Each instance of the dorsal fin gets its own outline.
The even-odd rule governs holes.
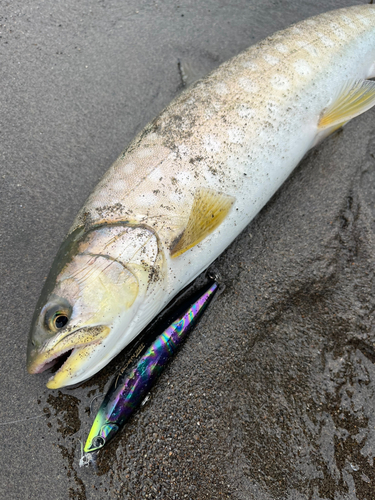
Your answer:
[[[337,129],[341,125],[353,118],[363,113],[375,105],[375,81],[365,80],[357,80],[353,81],[350,81],[345,84],[334,100],[323,112],[318,124],[319,129]]]
[[[200,242],[209,234],[220,225],[227,215],[235,200],[233,197],[216,191],[211,189],[201,188],[196,192],[188,221],[186,227],[179,237],[174,241],[170,249],[171,256],[174,258],[182,254]]]

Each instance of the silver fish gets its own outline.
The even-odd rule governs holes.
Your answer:
[[[136,137],[105,175],[83,206],[58,254],[35,311],[28,347],[28,369],[30,373],[40,373],[64,354],[69,357],[46,385],[52,389],[77,383],[94,375],[134,338],[177,293],[200,273],[223,251],[254,217],[286,179],[308,150],[345,123],[369,109],[375,102],[375,82],[368,80],[375,76],[375,5],[363,5],[326,13],[299,23],[266,39],[222,65],[208,76],[185,91]]]

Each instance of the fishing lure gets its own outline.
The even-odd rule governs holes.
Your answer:
[[[97,414],[84,447],[84,452],[90,454],[99,450],[112,439],[139,406],[176,351],[185,339],[211,301],[218,288],[218,283],[213,281],[203,290],[190,299],[188,308],[184,307],[183,313],[178,316],[169,327],[156,337],[152,343],[141,351],[140,358],[117,375],[111,385]],[[81,459],[81,465],[91,461],[84,455]]]

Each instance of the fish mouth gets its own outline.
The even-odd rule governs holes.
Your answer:
[[[56,389],[68,385],[76,384],[76,377],[83,371],[85,363],[97,347],[108,335],[110,331],[110,327],[101,325],[102,326],[86,327],[82,328],[70,333],[65,337],[52,345],[50,341],[39,351],[34,354],[28,368],[28,373],[35,374],[41,373],[52,367],[58,363],[62,363],[58,370],[52,376],[47,383],[47,387],[51,389]]]
[[[38,374],[43,372],[55,366],[56,365],[60,364],[59,369],[64,365],[68,358],[72,353],[74,349],[67,348],[59,353],[54,354],[48,359],[36,365],[35,366],[35,361],[28,369],[29,373],[34,374]],[[57,372],[58,370],[54,371]]]

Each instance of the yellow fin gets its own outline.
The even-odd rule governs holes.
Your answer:
[[[337,128],[344,123],[370,109],[375,103],[375,82],[368,80],[357,80],[355,81],[351,81],[344,85],[338,95],[334,100],[324,111],[320,119],[318,126],[320,129]]]
[[[210,189],[202,188],[196,192],[188,221],[186,227],[178,239],[177,238],[170,248],[170,253],[173,258],[177,257],[199,243],[209,234],[220,225],[227,215],[235,200],[233,197]]]

